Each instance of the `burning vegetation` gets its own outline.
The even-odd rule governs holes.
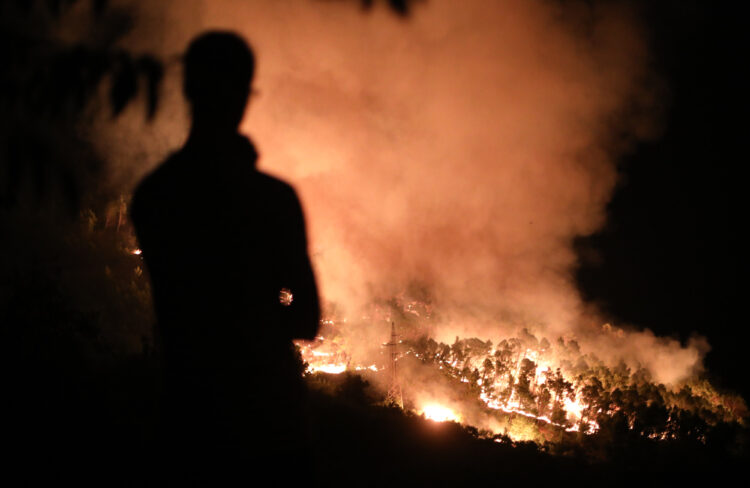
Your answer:
[[[531,441],[540,445],[560,443],[571,435],[627,433],[649,439],[706,442],[708,431],[727,424],[744,425],[747,410],[743,400],[736,395],[719,393],[707,379],[697,374],[671,385],[657,382],[648,368],[621,360],[613,365],[591,352],[583,352],[577,341],[570,337],[547,337],[521,326],[511,333],[489,339],[455,337],[453,344],[437,341],[425,333],[433,328],[429,305],[416,301],[393,300],[392,311],[400,311],[399,340],[363,348],[360,343],[363,326],[383,330],[384,336],[391,321],[373,319],[377,313],[366,316],[363,323],[352,323],[346,319],[322,321],[321,334],[315,341],[297,343],[312,385],[322,375],[354,373],[376,386],[375,401],[393,404],[437,422],[452,421],[473,428],[478,436],[493,438],[498,441]],[[606,324],[599,333],[623,337],[623,331]],[[404,397],[394,399],[394,390]]]

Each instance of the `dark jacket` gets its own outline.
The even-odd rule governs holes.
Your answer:
[[[131,214],[151,279],[168,386],[174,397],[203,395],[213,398],[219,403],[237,403],[237,397],[254,388],[273,388],[283,392],[299,379],[300,372],[291,347],[292,338],[312,339],[317,333],[319,318],[318,294],[308,255],[304,218],[297,196],[288,184],[258,171],[255,166],[257,155],[253,145],[245,137],[235,136],[221,141],[189,141],[182,149],[170,157],[138,186],[132,201]],[[293,293],[291,305],[281,304],[280,295],[283,288]]]

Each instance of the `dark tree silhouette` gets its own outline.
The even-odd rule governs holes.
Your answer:
[[[81,481],[98,477],[97,469],[120,473],[121,482],[145,469],[152,426],[152,395],[151,316],[147,285],[139,274],[140,259],[124,251],[122,238],[114,232],[102,230],[100,209],[119,195],[100,183],[104,163],[77,129],[87,108],[106,81],[111,81],[110,104],[115,115],[136,97],[138,80],[145,80],[149,105],[143,119],[155,112],[157,87],[161,74],[160,62],[150,56],[130,54],[116,47],[116,41],[129,31],[133,21],[128,12],[102,1],[14,1],[0,2],[0,42],[3,54],[3,68],[0,72],[0,282],[0,342],[8,424],[6,441],[14,453],[8,464],[27,473],[26,479],[33,484],[32,476],[51,476]],[[77,41],[64,40],[57,34],[69,10],[80,5],[91,15],[78,26]],[[134,469],[123,472],[114,467],[126,457]]]

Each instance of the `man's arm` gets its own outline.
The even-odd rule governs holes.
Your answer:
[[[290,188],[291,195],[290,199],[289,233],[287,240],[289,250],[285,267],[287,271],[281,281],[282,287],[288,290],[291,296],[280,296],[286,293],[280,292],[279,303],[281,308],[280,313],[284,324],[290,327],[290,332],[293,338],[311,340],[317,335],[320,318],[320,307],[317,286],[308,252],[306,229],[303,211],[295,192]]]

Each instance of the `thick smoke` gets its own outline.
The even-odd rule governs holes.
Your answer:
[[[634,13],[613,2],[585,2],[432,0],[419,5],[406,21],[381,8],[364,14],[354,3],[289,0],[173,1],[154,7],[151,2],[140,4],[141,19],[127,41],[128,49],[156,53],[168,61],[162,108],[155,122],[145,128],[141,114],[115,122],[102,121],[103,141],[116,164],[112,176],[133,183],[183,140],[187,125],[180,84],[179,54],[195,34],[209,28],[233,29],[245,36],[258,52],[257,96],[253,98],[241,129],[253,137],[261,153],[260,168],[294,183],[306,209],[314,263],[325,300],[355,315],[374,298],[394,296],[415,287],[428,295],[444,319],[436,332],[438,340],[468,334],[494,339],[507,327],[529,326],[551,337],[577,335],[584,350],[649,366],[658,381],[673,382],[685,377],[701,363],[700,349],[635,331],[617,339],[583,324],[597,323],[581,300],[572,277],[576,264],[573,239],[600,229],[617,179],[615,161],[630,142],[654,133],[657,92],[648,66],[648,50]],[[387,338],[386,327],[360,332],[363,340],[379,343]]]

